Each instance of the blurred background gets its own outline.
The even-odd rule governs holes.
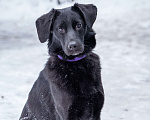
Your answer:
[[[43,68],[48,58],[47,47],[47,43],[42,44],[38,41],[35,25],[35,20],[42,15],[48,12],[53,8],[62,8],[70,6],[76,2],[81,3],[90,3],[95,4],[98,8],[98,16],[93,28],[96,31],[97,45],[94,51],[101,57],[102,75],[102,79],[105,92],[105,103],[102,112],[102,120],[150,120],[150,0],[23,0],[0,0],[0,120],[18,120],[32,86],[39,74],[39,73]]]

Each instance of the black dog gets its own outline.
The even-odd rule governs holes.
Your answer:
[[[83,4],[76,4],[73,6],[68,8],[62,9],[53,9],[48,13],[42,16],[36,21],[36,25],[39,39],[42,43],[48,41],[48,46],[50,57],[45,67],[41,72],[32,89],[30,93],[27,101],[21,115],[20,120],[100,120],[100,113],[103,106],[104,100],[104,94],[101,79],[100,63],[98,55],[94,54],[91,50],[96,46],[95,33],[92,29],[92,26],[95,21],[97,13],[97,9],[94,5],[90,4],[85,5]]]

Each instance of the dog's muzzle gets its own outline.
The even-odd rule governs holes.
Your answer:
[[[72,55],[76,56],[74,55],[78,55],[84,51],[84,47],[82,43],[77,41],[69,41],[66,46],[67,48],[66,49],[66,53],[68,56]]]

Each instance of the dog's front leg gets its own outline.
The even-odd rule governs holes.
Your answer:
[[[65,90],[60,87],[56,84],[54,83],[50,83],[50,87],[52,96],[54,101],[55,106],[55,110],[58,116],[59,116],[59,120],[71,120],[73,119],[68,119],[68,110],[72,102],[72,99],[70,94]]]
[[[79,96],[74,99],[72,104],[69,109],[68,120],[100,120],[98,119],[93,119],[93,103],[94,103],[92,99],[92,96],[89,95],[87,99],[85,96]]]
[[[103,104],[103,94],[100,93],[102,92],[97,92],[95,93],[90,95],[80,96],[76,97],[73,101],[72,104],[69,109],[68,114],[68,120],[100,120],[100,115]]]

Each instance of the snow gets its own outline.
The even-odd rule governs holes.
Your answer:
[[[150,120],[150,45],[150,0],[144,0],[107,0],[104,1],[100,0],[76,0],[76,2],[83,3],[94,3],[98,8],[98,15],[96,23],[94,24],[94,28],[97,33],[96,37],[97,39],[97,46],[94,51],[101,57],[102,73],[102,77],[105,94],[105,103],[102,112],[102,120]],[[37,37],[35,26],[35,21],[38,17],[54,8],[63,8],[72,5],[72,3],[66,3],[60,6],[56,5],[55,0],[51,4],[50,0],[28,0],[24,1],[16,0],[11,1],[7,0],[0,0],[0,9],[1,13],[0,20],[0,91],[0,120],[14,120],[19,119],[20,114],[27,99],[29,92],[39,73],[43,68],[48,58],[46,42],[45,44],[40,44]]]

